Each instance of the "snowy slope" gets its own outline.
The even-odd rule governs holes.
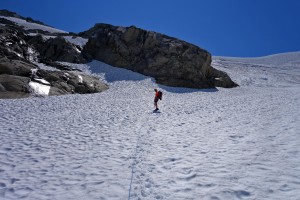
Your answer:
[[[300,62],[299,58],[300,56],[300,52],[291,52],[287,53],[284,53],[271,55],[262,57],[254,58],[244,58],[224,57],[218,57],[216,56],[213,58],[218,59],[224,59],[234,61],[239,61],[248,63],[253,64],[259,64],[270,65],[274,67],[279,66],[292,65],[299,66]]]
[[[248,85],[249,86],[253,85],[265,87],[280,87],[285,86],[289,87],[292,86],[299,87],[300,81],[300,52],[293,52],[291,53],[286,53],[273,55],[264,57],[254,58],[241,58],[219,57],[214,57],[212,65],[221,70],[225,71],[232,77],[234,81],[237,81],[240,85],[244,86]]]
[[[58,29],[43,25],[31,22],[26,22],[28,21],[19,18],[2,16],[0,14],[0,18],[4,18],[15,23],[19,26],[23,27],[26,30],[40,30],[45,31],[50,33],[45,34],[35,33],[30,33],[27,35],[35,36],[39,34],[42,35],[43,39],[46,40],[50,39],[51,38],[55,38],[58,36],[52,34],[55,33],[69,33]],[[82,49],[84,46],[88,41],[88,39],[77,36],[60,36],[66,39],[65,40],[73,44],[81,47]],[[79,52],[81,51],[79,50],[78,50]]]
[[[296,56],[291,67],[278,65],[276,60],[261,63],[260,58],[249,61],[237,58],[214,57],[213,66],[227,72],[241,87],[230,89],[218,88],[214,90],[200,90],[157,86],[151,78],[123,69],[114,68],[97,61],[86,64],[71,65],[96,75],[110,84],[110,89],[100,94],[57,96],[38,98],[7,100],[0,100],[0,199],[110,199],[168,199],[172,200],[191,199],[215,200],[220,199],[283,199],[298,200],[300,196],[300,138],[299,134],[300,98],[299,64],[300,58]],[[160,87],[164,93],[163,100],[159,102],[161,113],[152,113],[154,91],[154,87]]]
[[[11,17],[1,16],[0,14],[0,18],[4,18],[13,22],[20,26],[23,26],[25,30],[37,29],[40,30],[46,31],[52,33],[67,33],[69,32],[63,31],[58,29],[43,25],[35,23],[28,22],[25,20],[19,18]]]

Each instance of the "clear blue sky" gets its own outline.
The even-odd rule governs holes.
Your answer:
[[[300,0],[84,0],[0,0],[0,9],[6,9],[17,13],[25,17],[30,17],[60,29],[73,32],[80,32],[89,29],[96,23],[108,23],[114,25],[127,26],[134,25],[141,28],[158,32],[190,42],[207,50],[217,56],[254,57],[263,56],[278,53],[296,51],[300,51]]]

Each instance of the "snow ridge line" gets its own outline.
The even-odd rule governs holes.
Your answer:
[[[130,188],[129,186],[128,200],[130,200],[131,192],[132,185],[133,181],[134,168],[136,164],[137,160],[138,148],[141,136],[141,131],[145,122],[145,120],[140,126],[139,130],[138,131],[138,137],[136,145],[134,159],[132,164],[131,175]]]

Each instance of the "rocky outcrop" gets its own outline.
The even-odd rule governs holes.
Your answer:
[[[14,75],[0,74],[0,91],[4,92],[7,91],[12,91],[22,93],[29,93],[28,84],[31,78],[27,77],[16,76]]]
[[[223,73],[211,67],[211,54],[205,50],[181,40],[158,33],[137,28],[133,26],[129,27],[119,27],[106,24],[98,24],[89,30],[79,34],[84,37],[89,37],[89,41],[84,48],[83,52],[95,59],[105,62],[113,66],[125,68],[149,76],[154,77],[158,83],[170,86],[197,88],[209,88],[218,86],[227,87],[237,86],[226,73]]]
[[[77,55],[74,49],[75,47],[61,38],[54,39],[47,42],[40,40],[41,36],[31,37],[27,36],[18,28],[11,26],[0,26],[0,98],[21,98],[28,97],[32,95],[42,95],[35,89],[42,88],[44,84],[48,88],[47,95],[58,95],[78,93],[82,94],[87,93],[96,93],[108,89],[107,85],[101,82],[98,78],[90,76],[79,71],[55,62],[57,60],[73,62],[81,62],[80,58]],[[49,65],[60,69],[56,71],[51,71],[40,69],[34,62],[38,60],[43,60]]]
[[[210,81],[211,81],[215,87],[219,87],[228,88],[236,87],[239,85],[237,84],[231,80],[231,79],[227,74],[227,73],[216,69],[212,67],[210,67],[208,71],[209,82]]]
[[[91,93],[98,92],[108,89],[107,85],[103,84],[96,78],[83,73],[79,70],[58,62],[83,63],[88,62],[94,59],[102,61],[116,67],[122,67],[149,76],[154,77],[158,83],[170,86],[197,88],[228,87],[233,87],[237,86],[226,73],[211,67],[211,54],[207,51],[184,41],[155,32],[143,30],[134,26],[128,27],[122,27],[105,24],[98,24],[89,30],[78,34],[45,28],[41,31],[40,26],[36,26],[37,29],[26,29],[20,24],[10,21],[9,18],[0,18],[0,98],[14,98],[26,96],[33,92],[33,87],[37,87],[41,84],[50,89],[47,95],[55,95],[77,93]],[[15,13],[4,10],[0,11],[0,15],[5,16],[18,18],[45,26],[43,23],[34,20],[30,18],[24,18]],[[49,66],[55,67],[57,71],[48,71],[39,68],[35,63],[43,63]],[[85,38],[89,38],[87,44],[82,48],[85,42],[74,40],[78,35]],[[74,36],[73,38],[64,36]]]
[[[57,95],[68,94],[77,93],[81,94],[92,93],[97,93],[108,89],[107,85],[100,82],[98,78],[86,75],[82,73],[78,72],[53,71],[39,70],[38,70],[37,74],[39,78],[41,77],[47,81],[51,84],[51,88],[49,94],[50,95]]]
[[[74,63],[83,63],[88,61],[82,56],[81,52],[81,47],[76,45],[72,44],[64,39],[64,38],[59,36],[54,38],[50,38],[46,40],[45,41],[41,35],[38,35],[33,37],[29,36],[27,39],[28,43],[32,45],[37,51],[38,52],[42,62],[45,61],[58,61]]]
[[[6,74],[18,76],[22,76],[29,77],[32,69],[36,69],[37,67],[37,66],[25,61],[12,59],[7,59],[6,57],[2,57],[1,59],[0,57],[0,74]]]
[[[1,57],[0,60],[0,98],[15,98],[28,97],[30,92],[28,83],[30,82],[30,78],[31,69],[35,69],[35,66],[29,63],[19,60],[9,59],[5,57]]]
[[[35,82],[39,84],[44,84],[42,80],[49,82],[50,90],[48,95],[59,95],[79,93],[81,94],[92,93],[96,93],[101,92],[108,89],[108,86],[100,81],[98,78],[90,76],[78,71],[67,71],[63,70],[59,71],[50,71],[39,69],[36,65],[17,60],[9,60],[3,56],[0,60],[0,98],[17,98],[28,97],[31,93],[35,95],[41,95],[37,93],[34,93],[33,88],[30,87],[30,82]]]

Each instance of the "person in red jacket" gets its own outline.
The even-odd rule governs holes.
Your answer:
[[[154,102],[155,109],[156,107],[155,111],[158,111],[159,110],[158,107],[159,93],[157,89],[154,89],[155,93]]]

